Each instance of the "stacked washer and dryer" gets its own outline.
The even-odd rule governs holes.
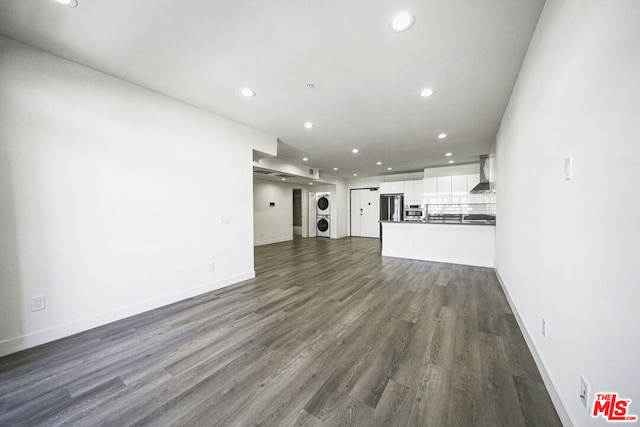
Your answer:
[[[330,193],[317,193],[317,200],[316,207],[317,205],[316,233],[318,237],[330,237]]]

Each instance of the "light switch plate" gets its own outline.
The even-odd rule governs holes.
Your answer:
[[[590,411],[590,386],[584,375],[581,375],[580,380],[581,380],[580,385],[580,399],[588,414]]]
[[[572,156],[571,156],[564,158],[564,179],[567,180],[571,180],[572,178]]]

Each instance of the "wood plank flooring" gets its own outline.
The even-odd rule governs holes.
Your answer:
[[[492,269],[380,257],[380,240],[363,238],[325,239],[299,239],[255,248],[257,278],[0,359],[0,426],[100,425],[215,426],[337,426],[561,426],[559,419]]]

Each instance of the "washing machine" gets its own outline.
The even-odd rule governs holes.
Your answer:
[[[316,236],[319,237],[330,237],[330,216],[318,216],[316,222]]]
[[[317,216],[326,216],[330,215],[330,193],[317,193],[317,199],[316,203],[317,209]]]

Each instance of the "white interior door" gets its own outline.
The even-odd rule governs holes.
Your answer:
[[[362,190],[351,190],[350,213],[351,232],[351,236],[362,237],[361,234],[361,196]]]
[[[379,220],[379,210],[380,194],[378,190],[372,191],[367,189],[362,191],[360,205],[362,212],[360,224],[361,237],[366,237],[379,238],[380,233]]]
[[[379,190],[372,191],[369,189],[360,189],[356,190],[351,190],[351,236],[379,238]]]
[[[308,237],[317,237],[316,230],[317,230],[316,223],[316,192],[308,192],[308,220],[309,218],[308,227]]]

